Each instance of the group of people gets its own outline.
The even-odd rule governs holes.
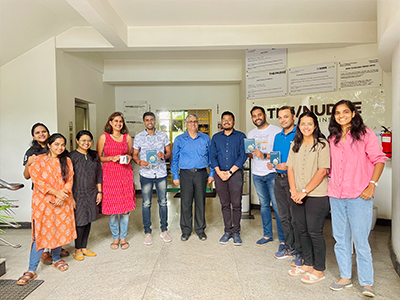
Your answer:
[[[340,279],[329,286],[334,291],[351,286],[352,252],[352,240],[356,250],[359,281],[365,295],[374,297],[372,258],[368,238],[371,227],[374,191],[384,167],[386,157],[374,132],[365,126],[359,113],[351,101],[341,100],[333,106],[328,139],[321,133],[317,118],[311,110],[300,114],[297,125],[294,107],[284,106],[278,110],[278,120],[282,128],[267,123],[264,107],[254,106],[250,112],[255,128],[246,136],[255,140],[256,146],[250,154],[246,153],[244,142],[246,135],[234,129],[235,119],[233,112],[225,111],[221,116],[222,130],[211,137],[198,131],[199,121],[196,115],[188,115],[185,122],[187,131],[175,138],[172,153],[168,135],[156,129],[156,118],[153,112],[146,112],[143,116],[144,131],[130,138],[122,113],[116,112],[109,117],[97,144],[97,152],[92,150],[93,136],[88,130],[80,131],[76,137],[78,148],[70,153],[66,149],[66,138],[58,133],[51,135],[45,124],[37,123],[32,128],[33,144],[24,157],[24,177],[33,181],[32,212],[32,241],[29,268],[17,282],[22,285],[37,277],[36,269],[45,248],[50,248],[52,253],[46,255],[53,267],[61,271],[68,269],[68,264],[61,258],[62,246],[75,240],[74,258],[79,261],[96,254],[87,245],[91,224],[98,216],[98,205],[102,202],[102,213],[109,216],[110,229],[113,237],[110,249],[126,249],[130,246],[126,239],[130,211],[135,209],[136,203],[131,160],[138,164],[143,202],[142,209],[145,245],[152,245],[151,212],[152,192],[155,185],[159,204],[160,238],[167,243],[173,241],[168,232],[167,179],[166,160],[172,156],[171,169],[174,185],[180,185],[181,200],[180,213],[181,241],[187,241],[194,230],[200,240],[206,241],[205,201],[207,183],[214,182],[220,201],[225,230],[219,242],[224,245],[231,240],[236,247],[242,244],[240,223],[242,210],[243,165],[248,157],[252,158],[252,174],[261,209],[263,236],[255,242],[257,246],[264,246],[273,240],[271,204],[275,214],[279,244],[278,250],[274,255],[276,259],[293,258],[290,276],[300,276],[303,283],[315,283],[324,279],[326,249],[323,231],[326,217],[331,210],[336,256],[340,270]],[[270,160],[272,151],[279,154],[280,161],[273,164]]]

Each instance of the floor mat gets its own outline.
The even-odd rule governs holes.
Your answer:
[[[24,299],[45,281],[43,280],[33,280],[27,284],[25,285],[17,285],[17,280],[3,279],[5,280],[0,280],[0,295],[1,300],[20,300]]]
[[[216,191],[214,190],[215,191],[210,192],[212,191],[206,193],[206,198],[212,198],[216,197]],[[175,194],[174,197],[175,198],[179,198],[181,197],[181,193],[179,192]]]

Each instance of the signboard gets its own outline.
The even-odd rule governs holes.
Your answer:
[[[363,87],[378,87],[382,86],[382,70],[379,64],[378,59],[364,59],[360,60],[354,60],[352,61],[339,63],[339,67],[340,81],[339,89],[355,89]]]
[[[287,62],[287,49],[251,49],[246,51],[246,72],[250,73],[263,71],[270,70],[281,69],[286,68]]]
[[[138,133],[144,130],[143,119],[143,114],[148,111],[149,111],[149,106],[147,102],[148,101],[124,101],[123,105],[123,111],[125,122],[128,128],[130,136],[134,136]]]
[[[247,100],[255,99],[284,96],[287,94],[287,70],[276,70],[278,71],[263,72],[251,74],[247,75],[246,84]]]
[[[325,64],[315,65],[289,69],[289,92],[291,95],[312,93],[329,92],[336,90],[336,63],[327,63]]]

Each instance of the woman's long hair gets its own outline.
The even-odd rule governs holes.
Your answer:
[[[309,111],[303,113],[299,116],[295,134],[293,142],[293,150],[296,154],[298,152],[302,144],[303,140],[303,135],[300,130],[300,126],[301,120],[304,117],[311,117],[313,120],[315,126],[316,126],[313,132],[313,136],[314,142],[311,150],[314,151],[319,142],[320,143],[322,144],[323,149],[326,145],[325,141],[324,143],[325,137],[320,130],[318,120],[316,116],[313,112]]]
[[[79,141],[80,138],[84,135],[86,135],[90,137],[93,142],[93,136],[90,131],[86,130],[82,130],[78,132],[76,136],[76,140]],[[98,153],[96,151],[89,149],[88,148],[88,153],[89,155],[92,159],[94,162],[97,158],[98,160]]]
[[[120,132],[122,133],[120,134],[127,134],[129,131],[125,123],[124,117],[122,113],[120,112],[113,112],[109,117],[105,125],[104,130],[107,133],[111,134],[113,133],[113,129],[111,125],[108,123],[113,120],[114,120],[115,117],[119,116],[122,118],[123,122],[123,126]]]
[[[36,153],[41,151],[43,148],[39,143],[39,142],[34,139],[33,139],[31,143],[31,147]],[[32,138],[34,136],[34,132],[37,127],[41,126],[45,128],[48,134],[49,135],[50,135],[49,128],[48,130],[47,126],[42,123],[36,123],[32,126],[31,131]]]
[[[328,138],[334,138],[334,144],[336,145],[340,140],[342,136],[342,130],[341,125],[338,124],[335,117],[336,110],[338,106],[343,104],[347,106],[351,111],[355,113],[355,114],[351,121],[350,133],[352,137],[353,141],[358,141],[362,140],[362,138],[366,133],[366,127],[360,114],[353,103],[351,101],[342,99],[333,106],[329,126],[328,128],[330,133]]]
[[[67,158],[69,155],[69,153],[67,149],[65,149],[64,152],[59,155],[58,156],[60,163],[61,169],[61,173],[63,181],[66,182],[68,178],[69,173],[69,169],[67,163]],[[49,145],[50,145],[55,142],[56,139],[60,138],[64,139],[65,144],[66,143],[66,139],[62,134],[58,133],[54,133],[48,138],[47,143],[47,155],[50,151]]]

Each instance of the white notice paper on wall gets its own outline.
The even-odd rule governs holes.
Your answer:
[[[300,94],[316,93],[325,92],[336,91],[336,81],[337,77],[336,72],[336,63],[327,63],[325,64],[315,65],[289,69],[289,93],[293,95]]]
[[[287,74],[286,70],[276,70],[278,71],[262,72],[251,74],[247,74],[246,82],[247,100],[275,97],[284,96],[287,94]]]
[[[366,59],[356,60],[345,62],[339,63],[339,67],[340,81],[339,89],[357,89],[363,87],[378,87],[382,86],[382,70],[379,64],[378,59]]]
[[[246,72],[250,73],[263,71],[270,70],[281,69],[286,68],[287,62],[287,49],[250,49],[246,51]]]

